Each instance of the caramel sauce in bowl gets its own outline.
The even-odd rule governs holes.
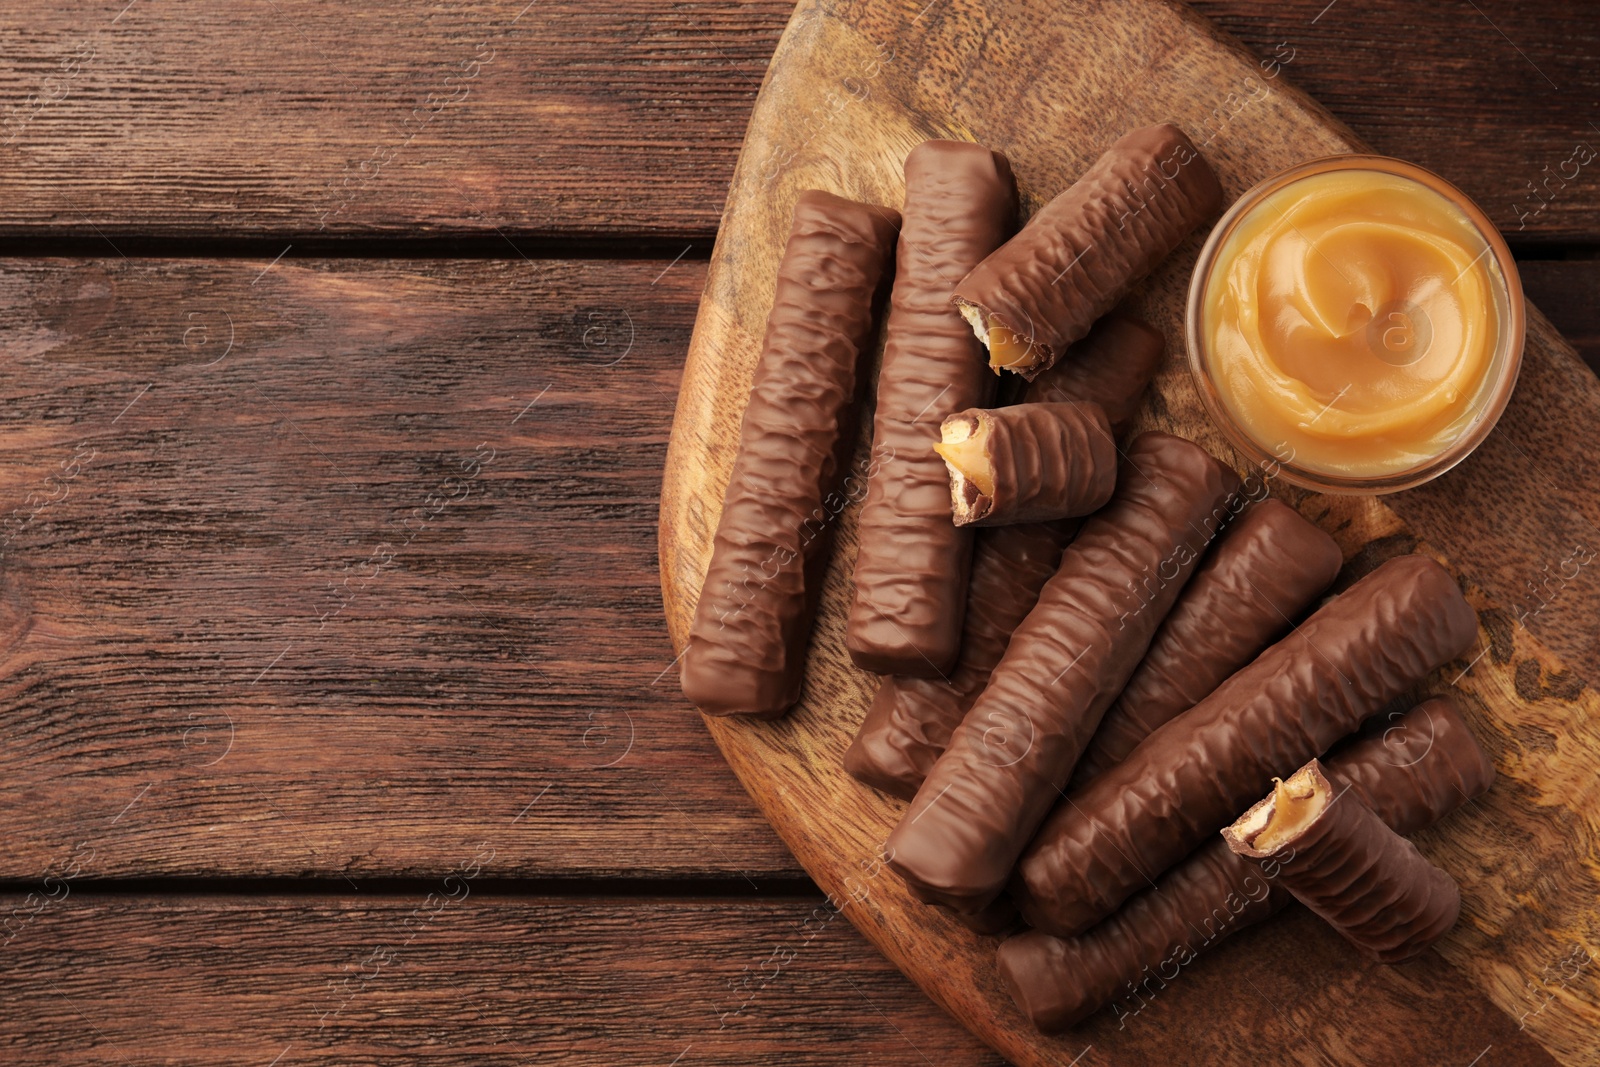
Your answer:
[[[1281,173],[1246,192],[1222,217],[1201,252],[1189,290],[1185,336],[1191,368],[1207,409],[1234,446],[1259,466],[1295,484],[1327,493],[1384,493],[1412,487],[1438,476],[1465,458],[1492,430],[1513,392],[1524,346],[1525,312],[1519,276],[1503,239],[1481,210],[1454,186],[1421,167],[1379,155],[1345,155],[1317,160]]]

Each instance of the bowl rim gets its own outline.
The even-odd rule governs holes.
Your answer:
[[[1520,275],[1504,237],[1482,209],[1457,186],[1430,170],[1406,160],[1364,151],[1316,157],[1270,176],[1245,190],[1222,215],[1204,242],[1192,272],[1186,301],[1184,330],[1189,369],[1209,415],[1233,447],[1264,472],[1298,486],[1323,493],[1372,495],[1401,491],[1435,479],[1463,461],[1489,436],[1508,404],[1521,370],[1527,317]],[[1269,449],[1238,424],[1223,404],[1205,361],[1200,319],[1209,280],[1222,245],[1246,215],[1266,197],[1294,183],[1316,175],[1341,170],[1372,170],[1414,180],[1444,196],[1465,214],[1491,251],[1503,283],[1507,312],[1491,361],[1499,360],[1499,379],[1472,422],[1441,452],[1412,467],[1382,475],[1342,475],[1303,467]]]

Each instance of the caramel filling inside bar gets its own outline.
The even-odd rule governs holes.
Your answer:
[[[986,317],[983,309],[973,304],[958,303],[958,309],[990,354],[990,366],[996,370],[1031,367],[1039,362],[1039,353],[1032,341],[1006,326],[998,316],[991,314]]]
[[[1286,780],[1276,779],[1272,803],[1261,811],[1251,825],[1241,827],[1241,837],[1253,848],[1262,852],[1272,852],[1296,837],[1326,808],[1330,798],[1325,784],[1317,780],[1309,764]]]
[[[934,444],[935,451],[943,458],[951,473],[953,496],[960,498],[963,480],[972,484],[982,496],[992,497],[994,490],[994,468],[987,449],[990,425],[986,419],[951,418],[946,420],[941,426],[942,441]]]

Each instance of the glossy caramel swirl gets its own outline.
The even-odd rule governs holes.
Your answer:
[[[1463,211],[1442,194],[1413,179],[1376,170],[1348,169],[1309,175],[1266,196],[1244,216],[1219,249],[1205,292],[1202,328],[1211,375],[1225,408],[1250,435],[1283,460],[1332,474],[1372,478],[1412,468],[1438,455],[1460,436],[1485,404],[1501,326],[1504,283],[1486,240]]]

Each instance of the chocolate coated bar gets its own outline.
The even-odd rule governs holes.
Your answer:
[[[856,779],[903,799],[911,799],[1002,657],[1012,633],[1036,602],[1040,591],[1060,563],[1062,552],[1080,526],[1078,519],[980,530],[976,539],[959,662],[947,681],[886,677],[842,762]],[[1138,319],[1116,314],[1105,317],[1059,364],[1029,384],[1024,402],[1081,400],[1096,403],[1107,413],[1113,432],[1121,436],[1129,427],[1165,347],[1161,333]]]
[[[1250,862],[1232,854],[1220,839],[1201,847],[1107,919],[1077,937],[1062,938],[1034,929],[1005,940],[998,949],[998,970],[1016,1004],[1042,1032],[1053,1033],[1071,1027],[1123,996],[1134,998],[1135,1005],[1160,992],[1195,957],[1230,936],[1275,914],[1293,899]]]
[[[982,349],[950,301],[954,284],[1000,244],[1015,228],[1016,192],[1006,157],[973,143],[929,140],[911,151],[905,162],[906,198],[876,403],[874,450],[880,456],[859,521],[859,546],[846,642],[854,664],[869,671],[934,678],[949,674],[958,657],[972,547],[972,533],[952,526],[944,464],[933,451],[942,418],[952,412],[989,403],[996,381],[984,364]]]
[[[1214,173],[1191,141],[1173,125],[1158,125],[1132,131],[1118,140],[1077,182],[1046,205],[1011,240],[977,266],[955,289],[955,302],[989,350],[992,367],[1013,370],[1030,379],[1055,363],[1062,352],[1170,253],[1194,227],[1218,209],[1223,194]]]
[[[1459,888],[1449,874],[1427,861],[1410,841],[1391,830],[1355,791],[1330,782],[1319,760],[1312,760],[1221,832],[1233,853],[1256,860],[1272,860],[1280,864],[1279,879],[1285,888],[1372,960],[1394,963],[1410,958],[1427,948],[1453,926],[1461,910]]]
[[[1343,783],[1351,785],[1398,834],[1411,835],[1469,799],[1487,792],[1494,780],[1494,767],[1472,734],[1454,698],[1439,695],[1402,714],[1381,715],[1369,720],[1360,733],[1333,749],[1324,762]]]
[[[971,913],[990,903],[1004,886],[1018,856],[1057,797],[1106,707],[1125,684],[1209,540],[1243,504],[1237,477],[1197,445],[1167,434],[1149,433],[1133,441],[1112,502],[1086,522],[1028,616],[1017,629],[1002,660],[889,839],[890,865],[921,899]]]
[[[956,526],[992,526],[1084,516],[1106,505],[1115,487],[1117,451],[1104,411],[1094,404],[1068,403],[1033,403],[992,410],[971,408],[946,417],[941,426],[942,441],[935,447],[949,468],[952,512]]]
[[[853,404],[857,394],[859,361],[874,335],[873,300],[886,275],[898,225],[898,213],[817,191],[806,191],[797,200],[791,233],[778,271],[776,291],[707,572],[683,657],[682,685],[685,696],[707,713],[777,717],[798,698],[810,629],[837,520],[845,502],[838,491],[854,440]]]
[[[1363,720],[1471,646],[1477,633],[1477,618],[1450,575],[1433,559],[1413,554],[1388,561],[1329,603],[1195,706],[1157,729],[1126,758],[1074,792],[1049,818],[1020,862],[1012,892],[1030,925],[1064,937],[1081,933],[1228,823],[1276,775],[1287,774],[1358,727]]]
[[[1073,345],[1067,357],[1029,382],[1024,392],[1022,402],[1086,402],[1098,404],[1105,413],[1114,436],[1120,440],[1127,435],[1142,403],[1144,392],[1165,354],[1165,339],[1161,332],[1141,319],[1122,313],[1112,313],[1097,321],[1087,336]]]
[[[1233,853],[1221,838],[1207,842],[1103,922],[1078,937],[1063,939],[1035,930],[1007,940],[998,951],[999,972],[1019,1006],[1042,1031],[1053,1032],[1073,1025],[1121,997],[1136,1010],[1141,999],[1160,992],[1192,959],[1234,933],[1279,911],[1291,898],[1279,879],[1277,863],[1262,865]],[[1488,790],[1494,769],[1449,698],[1436,698],[1391,719],[1378,721],[1379,732],[1338,749],[1326,762],[1332,781],[1352,788],[1396,833],[1414,833]]]
[[[1014,631],[1037,601],[1040,591],[1060,564],[1063,551],[1077,533],[1080,519],[1049,523],[1017,525],[981,531],[974,551],[960,659],[948,680],[889,676],[884,678],[854,740],[843,756],[844,768],[859,781],[909,801],[949,743],[950,738],[1000,662]]]
[[[979,912],[966,912],[940,908],[976,933],[986,936],[1000,938],[1025,928],[1018,909],[1008,896],[1003,893]]]
[[[1298,618],[1331,584],[1342,563],[1342,554],[1334,540],[1281,501],[1266,499],[1247,510],[1219,541],[1214,551],[1205,559],[1152,642],[1149,652],[1120,696],[1106,714],[1074,777],[1075,788],[1124,758],[1156,728],[1197,703],[1291,627]]]

